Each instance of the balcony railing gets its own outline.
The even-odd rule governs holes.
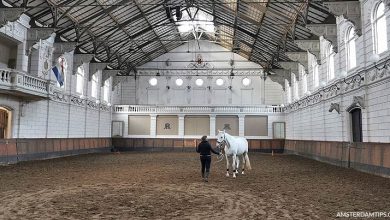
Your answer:
[[[208,114],[219,113],[233,113],[237,114],[244,113],[282,113],[284,109],[280,106],[265,106],[267,105],[261,106],[158,106],[136,105],[114,105],[114,113],[132,113],[136,114],[155,113],[170,113],[174,114],[193,113],[204,113]]]
[[[0,89],[4,91],[12,91],[16,94],[23,95],[27,95],[43,97],[47,97],[48,95],[49,82],[47,80],[32,76],[22,72],[10,69],[0,69]]]

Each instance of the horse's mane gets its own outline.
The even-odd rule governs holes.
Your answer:
[[[235,139],[235,137],[231,135],[226,132],[224,133],[225,137],[225,140],[229,146],[230,143],[229,142]]]
[[[231,135],[226,132],[224,133],[225,135],[225,137],[233,138],[235,137]]]

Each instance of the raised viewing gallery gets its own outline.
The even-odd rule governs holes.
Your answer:
[[[390,0],[111,0],[0,0],[0,219],[348,219],[390,219]]]

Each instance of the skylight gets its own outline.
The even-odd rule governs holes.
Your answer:
[[[180,33],[185,34],[196,32],[206,33],[209,34],[214,35],[215,32],[213,20],[213,16],[206,13],[194,7],[191,7],[187,9],[189,11],[185,10],[182,12],[182,16],[181,20],[177,21],[175,16],[174,19],[175,21],[178,26],[178,29]]]

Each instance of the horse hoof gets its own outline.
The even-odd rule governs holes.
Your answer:
[[[244,175],[244,172],[242,172],[242,175]]]
[[[229,174],[227,172],[226,177],[229,177]]]
[[[236,175],[233,175],[233,178],[236,178]]]

